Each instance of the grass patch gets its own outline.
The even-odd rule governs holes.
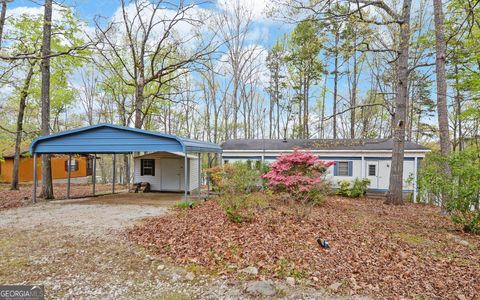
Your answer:
[[[158,299],[163,300],[187,300],[194,299],[189,295],[184,293],[178,292],[166,292]]]
[[[418,235],[406,233],[401,233],[397,235],[401,240],[410,244],[416,245],[424,243],[426,240],[426,239]]]
[[[16,258],[9,261],[2,263],[3,267],[21,268],[29,265],[29,261],[27,259],[21,258]]]
[[[183,201],[176,203],[174,206],[174,208],[179,209],[187,209],[195,207],[197,205],[193,202],[189,201]]]

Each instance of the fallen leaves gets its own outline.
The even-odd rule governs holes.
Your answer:
[[[31,204],[32,192],[33,184],[21,184],[19,190],[10,190],[10,184],[0,184],[0,211],[2,210],[25,206]],[[88,184],[71,184],[71,198],[89,197],[88,196],[92,195],[92,185]],[[66,184],[62,184],[54,183],[54,195],[57,200],[66,198],[67,190]],[[98,194],[111,191],[111,185],[105,184],[96,184],[96,193]],[[40,195],[40,183],[37,191],[37,195]],[[36,199],[41,201],[41,197]]]
[[[378,298],[391,297],[405,297],[450,298],[460,295],[469,298],[480,297],[480,237],[464,234],[434,207],[412,204],[401,206],[387,206],[376,200],[362,199],[348,199],[336,197],[330,198],[324,206],[313,208],[305,219],[299,221],[292,207],[279,202],[273,203],[274,209],[256,211],[254,221],[250,223],[234,224],[227,219],[224,212],[215,201],[209,201],[190,210],[176,212],[166,216],[150,219],[128,231],[130,238],[181,265],[194,263],[221,274],[236,277],[241,269],[251,266],[259,268],[258,278],[293,277],[300,278],[319,288],[341,284],[336,292],[342,294],[370,295]],[[322,249],[315,241],[319,238],[329,240],[331,249]]]

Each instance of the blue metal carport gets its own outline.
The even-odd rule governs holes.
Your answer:
[[[30,152],[33,156],[34,160],[34,178],[33,201],[36,202],[36,188],[37,184],[36,167],[36,159],[38,154],[125,154],[137,152],[183,152],[185,159],[185,165],[187,165],[187,153],[197,153],[200,160],[200,153],[222,153],[221,147],[217,144],[145,130],[110,124],[98,124],[44,136],[34,139],[30,147]],[[188,185],[188,179],[187,168],[185,168],[185,181]],[[94,169],[93,182],[95,192],[95,171]],[[187,198],[187,189],[185,186],[185,201]]]

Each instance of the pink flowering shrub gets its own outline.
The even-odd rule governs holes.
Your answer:
[[[314,192],[325,189],[321,188],[324,183],[324,175],[328,167],[334,165],[334,162],[329,162],[321,161],[317,156],[310,152],[303,152],[296,149],[293,153],[282,155],[271,165],[271,170],[262,177],[267,180],[267,184],[270,189],[275,192],[286,192],[296,200],[307,200]]]

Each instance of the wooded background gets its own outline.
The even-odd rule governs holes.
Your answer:
[[[0,144],[4,152],[15,148],[17,156],[37,136],[103,122],[135,127],[220,143],[231,138],[326,138],[339,139],[362,138],[393,138],[395,143],[390,184],[390,202],[400,202],[403,164],[403,146],[405,141],[428,143],[446,156],[478,142],[480,114],[478,93],[480,89],[480,9],[479,0],[315,0],[271,0],[262,12],[263,21],[281,24],[289,28],[288,33],[276,35],[272,46],[262,46],[263,34],[254,34],[258,27],[254,1],[222,0],[215,2],[120,1],[114,16],[98,16],[90,20],[81,19],[73,7],[50,0],[37,4],[44,13],[9,13],[11,1],[3,0],[0,18]],[[43,196],[54,197],[49,179],[43,181]],[[49,156],[44,156],[43,179],[49,177]],[[18,189],[18,180],[11,186]]]

